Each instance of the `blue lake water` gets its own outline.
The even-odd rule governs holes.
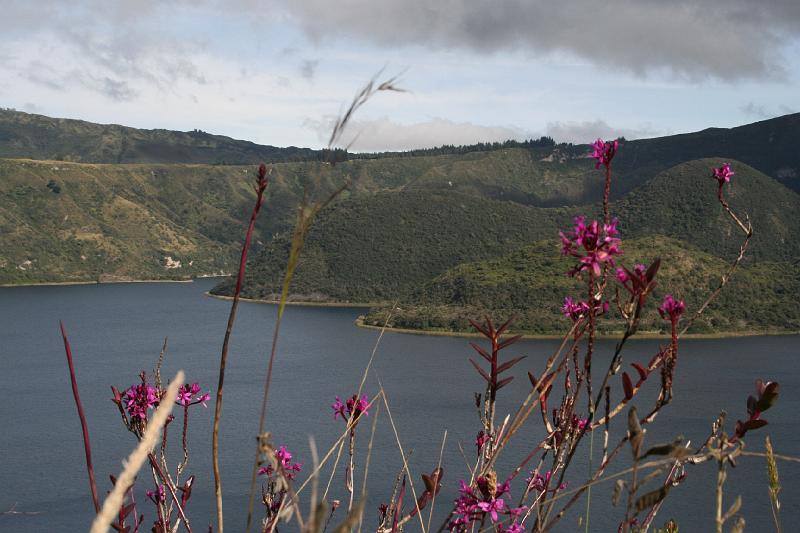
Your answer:
[[[185,369],[188,378],[213,392],[229,303],[204,296],[214,280],[190,283],[130,284],[0,288],[0,449],[2,453],[1,509],[33,514],[1,514],[0,531],[87,531],[93,514],[84,465],[80,427],[73,400],[57,320],[64,319],[73,349],[78,382],[89,424],[100,494],[110,489],[108,475],[120,472],[121,461],[135,445],[133,436],[123,428],[111,399],[110,384],[122,389],[136,382],[138,372],[154,368],[164,337],[170,338],[163,375]],[[443,459],[445,488],[438,499],[434,521],[437,526],[457,493],[458,480],[469,476],[458,443],[472,456],[478,424],[472,392],[482,391],[481,379],[466,359],[473,355],[465,339],[386,333],[365,391],[372,397],[381,379],[418,488],[420,474],[436,467],[443,431],[449,430]],[[800,434],[796,429],[800,407],[800,336],[683,340],[675,385],[676,399],[648,430],[646,446],[683,436],[695,443],[704,440],[717,413],[728,410],[730,422],[745,416],[745,401],[757,377],[781,382],[780,403],[764,415],[771,425],[747,436],[747,450],[763,451],[765,434],[770,434],[777,453],[800,456]],[[336,395],[349,396],[356,389],[377,337],[377,331],[359,329],[352,324],[360,309],[291,307],[287,310],[280,339],[267,423],[277,445],[287,445],[305,466],[301,481],[310,468],[309,436],[323,454],[343,431],[342,423],[333,419],[330,405]],[[242,530],[266,363],[276,312],[275,306],[244,303],[240,308],[229,357],[222,422],[221,455],[226,522],[230,531]],[[193,407],[190,416],[190,462],[187,471],[197,476],[188,511],[195,531],[203,531],[215,520],[210,460],[213,400],[208,409]],[[676,517],[683,533],[713,530],[714,465],[687,467],[688,479],[671,493],[656,522]],[[749,457],[729,473],[725,506],[741,493],[748,531],[773,531],[764,459]],[[369,477],[365,532],[375,525],[377,505],[387,499],[402,461],[384,410],[379,418]],[[521,354],[529,357],[513,369],[517,379],[500,393],[498,415],[513,412],[528,390],[527,370],[538,373],[557,341],[524,341],[508,349],[508,356]],[[800,521],[800,463],[780,462],[783,531]],[[614,531],[625,510],[611,507],[609,482],[593,491],[591,530]],[[512,443],[499,467],[501,477],[542,436],[541,423],[534,418]],[[631,341],[626,360],[647,361],[659,344],[655,341]],[[579,450],[571,482],[577,486],[585,477],[588,450]],[[362,474],[369,425],[360,426],[356,475]],[[564,518],[557,531],[577,531],[583,502]],[[136,490],[149,525],[154,511],[144,503],[144,490],[153,488],[142,479]],[[347,501],[341,476],[336,476],[330,496]],[[599,360],[608,360],[611,342],[600,342]],[[626,458],[608,470],[613,473],[628,466]],[[511,487],[516,498],[523,478]],[[615,435],[625,431],[620,416]],[[406,530],[418,531],[418,523],[411,522]],[[175,460],[179,447],[172,443]]]

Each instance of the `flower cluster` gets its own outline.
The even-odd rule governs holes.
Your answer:
[[[146,491],[146,495],[153,503],[157,504],[162,503],[166,501],[166,493],[165,486],[162,484],[157,487],[157,489],[153,491]]]
[[[292,480],[295,478],[296,473],[301,471],[302,467],[302,463],[292,463],[293,454],[287,450],[285,446],[281,446],[275,453],[275,457],[280,464],[284,472],[287,479]],[[271,476],[274,472],[272,465],[268,465],[268,466],[260,468],[258,474],[263,475]]]
[[[178,391],[176,401],[176,403],[185,407],[186,407],[200,403],[205,407],[207,406],[205,402],[209,401],[210,397],[209,392],[196,397],[194,397],[200,393],[200,387],[198,383],[184,384]]]
[[[565,297],[564,304],[562,307],[562,313],[567,317],[575,321],[587,316],[591,306],[586,301],[580,301],[574,302],[571,297]],[[595,304],[595,315],[598,316],[607,313],[609,309],[609,303],[596,301]]]
[[[717,180],[720,187],[725,183],[730,182],[730,178],[735,175],[735,173],[727,162],[720,167],[713,169],[713,177]]]
[[[557,489],[548,489],[552,476],[552,471],[547,471],[543,476],[535,469],[526,480],[529,490],[535,490],[538,492],[542,492],[546,490],[557,492],[566,489],[567,483],[562,483]]]
[[[668,294],[664,298],[662,305],[657,308],[659,313],[663,319],[676,322],[685,311],[685,303],[681,300],[675,300],[672,295]]]
[[[478,489],[477,491],[463,481],[460,481],[459,496],[455,503],[454,517],[449,524],[450,531],[465,531],[472,522],[482,520],[488,515],[492,522],[497,522],[501,519],[500,514],[515,518],[524,513],[527,507],[510,508],[507,504],[503,496],[509,496],[509,481],[497,485],[495,474],[491,473],[489,475],[478,477],[476,482]],[[519,524],[511,524],[508,529],[502,529],[502,531],[521,531],[517,528],[513,528]]]
[[[593,150],[591,157],[597,160],[596,168],[599,168],[602,164],[608,168],[619,147],[619,140],[609,141],[603,141],[600,137],[591,145]]]
[[[646,282],[646,267],[642,264],[636,264],[632,271],[625,268],[617,268],[616,273],[616,278],[629,292],[634,293],[637,282],[642,283]]]
[[[614,267],[614,257],[622,253],[620,248],[621,240],[617,237],[618,233],[617,226],[618,220],[614,219],[610,224],[601,224],[595,220],[586,225],[585,217],[580,216],[575,218],[575,227],[571,234],[559,233],[562,243],[562,254],[579,257],[579,264],[569,274],[574,275],[590,268],[596,277],[601,274],[601,265],[606,263]]]
[[[147,419],[147,411],[158,406],[160,399],[156,388],[147,383],[143,379],[142,383],[138,385],[133,385],[127,389],[122,400],[128,413],[131,418],[139,418],[143,420]]]
[[[359,399],[358,395],[354,395],[343,403],[340,398],[341,397],[336,396],[335,403],[331,406],[334,411],[334,417],[335,419],[341,416],[344,421],[352,420],[357,420],[362,414],[366,416],[369,414],[367,410],[369,403],[367,395],[362,395]]]

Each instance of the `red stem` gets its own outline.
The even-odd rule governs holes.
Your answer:
[[[610,220],[609,209],[609,204],[611,181],[611,163],[610,161],[606,164],[605,181],[603,201],[604,221],[605,224],[609,224]]]
[[[91,447],[87,423],[84,411],[80,399],[73,362],[71,349],[62,320],[59,322],[64,345],[70,374],[72,390],[82,429],[87,470],[92,497],[93,502],[96,514],[100,512],[100,507],[97,490],[91,453]]]
[[[230,339],[237,312],[246,265],[247,257],[256,220],[263,201],[263,195],[268,183],[266,166],[262,163],[259,167],[256,188],[257,197],[251,215],[242,250],[234,295],[222,348],[220,363],[219,378],[216,396],[214,421],[212,437],[212,455],[217,514],[218,533],[223,533],[223,518],[221,484],[219,465],[219,432],[225,371]]]

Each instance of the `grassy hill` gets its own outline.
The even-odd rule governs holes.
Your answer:
[[[307,240],[293,286],[296,299],[305,300],[372,302],[399,298],[460,263],[495,257],[541,239],[557,240],[558,229],[568,228],[574,215],[599,213],[599,205],[568,208],[542,208],[495,200],[452,191],[423,191],[410,189],[402,192],[383,192],[373,195],[357,195],[338,203],[321,213]],[[706,174],[721,161],[712,159],[684,163],[666,171],[612,205],[612,212],[620,218],[623,238],[660,234],[682,240],[707,253],[727,258],[737,250],[742,238],[733,231],[716,199],[716,184]],[[747,261],[785,261],[800,258],[800,240],[792,237],[800,230],[800,221],[794,214],[800,206],[800,196],[752,168],[734,163],[737,174],[728,194],[733,209],[752,213],[756,231]],[[289,247],[289,236],[279,235],[251,260],[243,291],[247,297],[272,299],[279,290]],[[232,286],[230,280],[215,288],[215,293],[228,294]]]
[[[319,151],[303,148],[266,146],[200,131],[181,132],[160,129],[152,130],[137,129],[113,124],[105,125],[78,120],[54,118],[7,109],[0,109],[0,157],[99,163],[187,163],[220,164],[257,164],[261,161],[286,161],[317,158]]]
[[[571,218],[565,209],[532,208],[513,203],[479,198],[457,192],[403,191],[354,196],[320,213],[308,237],[297,271],[293,291],[297,299],[368,302],[394,298],[452,266],[465,261],[496,256],[525,243],[551,236],[556,228]],[[289,235],[278,236],[250,261],[243,295],[254,298],[271,298],[279,289],[289,249]],[[232,286],[230,280],[215,289],[215,293],[228,294]]]
[[[68,163],[14,160],[0,160],[0,283],[80,280],[180,278],[229,270],[243,230],[242,220],[252,193],[242,168],[175,166],[164,167],[139,165],[125,166],[72,164]],[[230,179],[232,173],[243,178]]]
[[[561,256],[558,244],[552,239],[533,244],[497,258],[458,265],[423,285],[403,299],[390,322],[394,327],[454,331],[471,331],[468,319],[490,315],[501,321],[517,315],[514,332],[551,333],[567,330],[570,321],[559,312],[564,297],[585,298],[580,282],[563,274],[573,265],[570,260]],[[800,267],[787,262],[761,262],[741,268],[716,301],[697,322],[692,332],[731,331],[800,331],[800,311],[794,302],[800,291]],[[726,270],[726,262],[675,239],[653,236],[623,241],[623,264],[632,266],[636,263],[650,264],[655,257],[662,257],[662,265],[658,275],[658,286],[642,319],[640,331],[657,331],[665,326],[655,310],[666,291],[686,300],[688,313],[697,309]],[[601,330],[607,332],[620,331],[623,326],[612,304],[612,313],[602,321]],[[365,320],[366,324],[383,325],[388,311],[385,305],[370,310]]]

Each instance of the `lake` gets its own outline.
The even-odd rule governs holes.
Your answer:
[[[107,475],[119,473],[122,460],[136,443],[123,427],[111,398],[110,384],[122,389],[136,382],[138,373],[155,366],[164,337],[169,337],[163,375],[172,377],[179,368],[213,394],[208,410],[196,405],[190,410],[189,471],[197,476],[188,511],[195,532],[204,531],[215,519],[210,437],[220,350],[230,303],[205,296],[215,280],[201,280],[191,283],[148,283],[0,288],[0,421],[0,449],[3,453],[0,511],[12,509],[25,514],[0,515],[0,531],[87,531],[93,514],[84,464],[80,427],[72,396],[58,321],[63,318],[71,341],[79,386],[89,425],[100,495],[111,488]],[[421,473],[435,469],[445,428],[448,432],[443,461],[445,486],[437,502],[435,522],[437,528],[457,493],[458,480],[469,477],[457,443],[472,457],[478,424],[472,392],[483,391],[482,381],[466,358],[474,356],[466,339],[387,333],[381,342],[366,391],[372,398],[381,379],[419,491]],[[800,406],[800,336],[777,336],[682,341],[675,383],[675,401],[664,410],[647,434],[646,446],[671,440],[679,434],[697,444],[705,439],[716,415],[723,409],[729,412],[729,425],[746,416],[745,401],[757,377],[781,382],[782,395],[776,407],[764,414],[770,425],[745,437],[749,451],[764,451],[764,435],[771,434],[776,453],[800,456],[800,434],[795,427]],[[353,394],[378,336],[376,331],[356,328],[352,321],[364,310],[348,308],[289,307],[284,317],[266,425],[277,445],[286,445],[305,466],[300,481],[310,470],[309,436],[323,454],[343,431],[343,424],[332,417],[333,397]],[[264,378],[277,307],[243,302],[232,338],[226,381],[220,444],[226,523],[230,531],[242,530]],[[715,466],[709,464],[687,467],[688,478],[670,494],[656,521],[659,525],[671,517],[678,519],[681,533],[713,530]],[[773,531],[764,459],[747,456],[727,476],[726,507],[741,493],[748,531]],[[380,410],[371,464],[364,531],[374,528],[379,503],[386,501],[402,461],[384,410]],[[506,352],[529,356],[513,370],[516,380],[500,392],[498,415],[513,412],[530,387],[525,372],[538,373],[557,341],[521,341]],[[779,462],[784,531],[800,520],[800,463]],[[608,482],[593,491],[591,530],[614,531],[625,510],[611,507]],[[499,469],[501,475],[542,436],[541,423],[534,418],[511,444]],[[655,340],[631,341],[625,361],[648,361],[658,344]],[[357,477],[361,477],[370,424],[359,425]],[[588,447],[579,450],[570,484],[579,485],[585,476]],[[153,488],[142,475],[136,491],[148,527],[154,518],[152,507],[143,503],[145,490]],[[585,503],[578,504],[556,530],[575,531]],[[347,500],[340,475],[332,482],[331,497]],[[612,342],[601,341],[599,359],[607,361]],[[624,469],[630,453],[626,453],[608,472]],[[515,498],[521,493],[522,477],[511,487]],[[615,419],[617,435],[624,431],[622,417]],[[419,531],[418,522],[410,522],[407,531]],[[180,447],[171,443],[174,459]]]

